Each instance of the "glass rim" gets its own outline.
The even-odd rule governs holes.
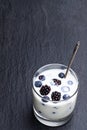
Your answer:
[[[37,77],[35,75],[39,73],[40,71],[47,67],[52,66],[61,66],[66,68],[69,67],[63,64],[55,63],[50,63],[52,64],[47,64],[41,67],[34,73],[33,78],[33,87],[32,88],[39,97],[43,99],[43,98],[47,96],[48,95],[41,95],[35,90],[34,85],[34,77]],[[53,103],[57,103],[69,101],[78,91],[79,87],[79,80],[77,75],[76,72],[73,72],[75,71],[71,68],[68,70],[73,73],[74,77],[75,77],[78,84],[78,86],[76,90],[72,95],[72,96],[65,100],[64,99],[59,101],[54,101],[50,99],[45,99],[43,100],[48,101]],[[54,68],[53,67],[53,69],[54,69]],[[42,72],[43,72],[44,71],[42,71]]]

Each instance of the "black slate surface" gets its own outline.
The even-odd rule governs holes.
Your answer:
[[[86,92],[87,86],[87,0],[0,0],[0,130],[59,130],[87,130],[87,90]],[[61,63],[67,65],[75,45],[78,40],[80,40],[81,44],[73,64],[72,67],[79,77],[80,85],[79,93],[74,115],[70,122],[65,125],[61,127],[57,127],[53,128],[43,125],[36,120],[33,114],[32,107],[32,78],[35,71],[40,67],[46,64],[51,63]]]

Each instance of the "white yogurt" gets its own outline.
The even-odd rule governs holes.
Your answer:
[[[66,70],[67,69],[62,69],[57,67],[57,69],[55,68],[51,68],[47,70],[48,69],[42,69],[43,71],[41,72],[33,78],[33,94],[34,108],[34,112],[38,115],[36,116],[40,116],[40,118],[43,118],[48,120],[55,121],[63,119],[69,116],[73,112],[76,102],[78,90],[78,80],[75,74],[72,70],[69,71],[66,77],[67,78],[63,78],[59,77],[59,75],[61,72],[65,74]],[[40,90],[42,86],[45,86],[43,85],[47,85],[49,86],[51,90],[46,96],[50,99],[45,102],[41,99],[45,96],[43,95],[41,95]],[[55,91],[62,93],[61,94],[60,100],[58,101],[52,101],[52,96],[51,98],[52,92],[56,92]],[[61,84],[59,85],[57,84],[56,86],[53,80],[54,79],[56,79],[61,81]],[[36,81],[40,81],[42,85],[40,87],[36,87],[35,84]],[[44,75],[45,76],[45,80],[40,80],[39,77],[40,75]],[[69,95],[69,98],[68,99],[64,99],[63,96],[65,95]]]

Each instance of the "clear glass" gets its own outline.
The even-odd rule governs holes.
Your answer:
[[[57,69],[61,71],[59,72],[66,71],[67,66],[61,64],[57,64],[53,63],[54,64],[49,64],[42,67],[38,70],[36,72],[34,75],[33,80],[33,86],[32,90],[33,96],[33,106],[34,114],[37,119],[38,120],[42,123],[48,126],[60,126],[68,122],[71,118],[73,114],[74,109],[76,104],[76,102],[78,91],[78,84],[79,84],[77,75],[76,74],[70,67],[69,73],[74,77],[76,83],[75,85],[77,86],[72,86],[76,88],[74,92],[69,98],[64,100],[64,99],[59,100],[61,101],[52,101],[52,99],[45,99],[44,103],[43,100],[43,95],[39,94],[37,90],[34,86],[35,86],[35,80],[41,73],[46,71],[47,70]],[[68,76],[66,79],[60,78],[62,81],[63,87],[65,83],[65,87],[66,86],[66,82],[65,81],[70,81],[70,79],[68,80]],[[66,89],[64,93],[64,94],[69,92],[65,92],[68,90]],[[69,88],[72,89],[72,88],[73,87]],[[62,85],[61,86],[62,88]]]

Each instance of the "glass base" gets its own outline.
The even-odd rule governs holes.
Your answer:
[[[72,112],[69,116],[68,116],[62,119],[58,120],[54,121],[56,120],[50,120],[46,118],[45,118],[37,113],[35,109],[36,108],[32,108],[34,109],[34,114],[37,120],[43,124],[49,126],[53,127],[60,126],[61,126],[67,123],[71,118],[73,114]]]

